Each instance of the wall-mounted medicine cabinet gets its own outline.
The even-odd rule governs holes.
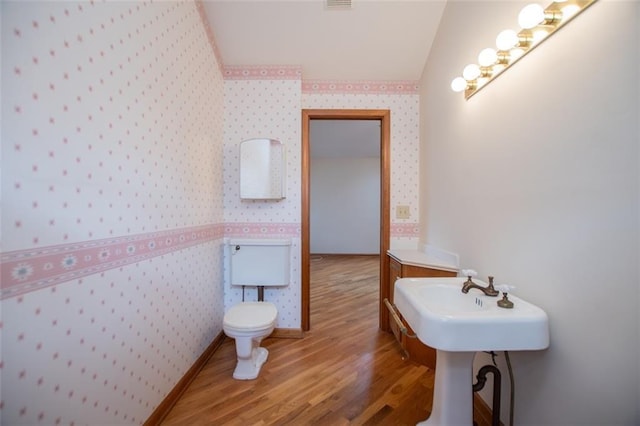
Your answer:
[[[285,147],[280,141],[266,138],[255,138],[240,142],[240,199],[280,200],[285,198],[286,175],[285,170]]]

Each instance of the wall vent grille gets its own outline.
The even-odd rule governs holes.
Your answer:
[[[326,9],[331,10],[348,10],[352,8],[352,0],[326,0],[325,7]]]

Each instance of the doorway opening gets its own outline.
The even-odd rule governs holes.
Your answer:
[[[388,274],[388,263],[386,259],[386,253],[389,248],[390,238],[390,110],[302,110],[302,214],[301,247],[301,319],[303,331],[307,331],[311,328],[310,319],[310,258],[311,254],[310,243],[311,226],[310,215],[310,157],[310,126],[311,120],[378,120],[380,124],[380,185],[379,242],[380,272],[379,295],[379,327],[384,330],[388,320],[388,314],[383,305],[384,298],[388,296],[388,290],[385,285]]]

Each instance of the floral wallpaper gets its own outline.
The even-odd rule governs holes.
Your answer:
[[[300,235],[301,213],[300,164],[301,114],[300,107],[301,85],[301,69],[296,66],[251,66],[247,67],[225,67],[225,112],[224,138],[225,142],[224,169],[224,200],[225,236],[237,238],[291,238],[291,281],[289,287],[265,289],[265,299],[274,303],[278,309],[277,327],[297,329],[301,328]],[[243,140],[261,137],[271,138],[281,141],[285,150],[286,198],[282,200],[244,200],[240,198],[239,145]],[[225,304],[227,308],[242,300],[242,288],[227,286],[225,292]],[[245,300],[257,300],[257,292],[253,289],[245,292]]]
[[[0,330],[2,340],[0,418],[2,424],[141,424],[221,330],[223,310],[222,135],[223,77],[197,4],[184,2],[2,2],[2,318]]]
[[[0,360],[0,424],[142,424],[216,336],[221,335],[224,310],[241,300],[241,290],[228,285],[225,251],[228,238],[288,238],[292,240],[291,283],[286,289],[265,290],[265,296],[279,307],[278,328],[300,327],[301,108],[368,108],[392,110],[392,205],[409,204],[413,218],[417,217],[418,94],[413,82],[338,82],[304,81],[300,66],[224,66],[200,3],[187,0],[166,2],[2,2],[2,202]],[[276,202],[239,199],[239,144],[243,139],[266,136],[283,141],[286,151],[286,199]],[[392,245],[417,242],[417,224],[415,220],[392,221]]]

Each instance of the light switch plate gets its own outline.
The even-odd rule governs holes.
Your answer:
[[[409,219],[410,217],[410,206],[404,205],[400,205],[396,206],[396,218],[399,219]]]

